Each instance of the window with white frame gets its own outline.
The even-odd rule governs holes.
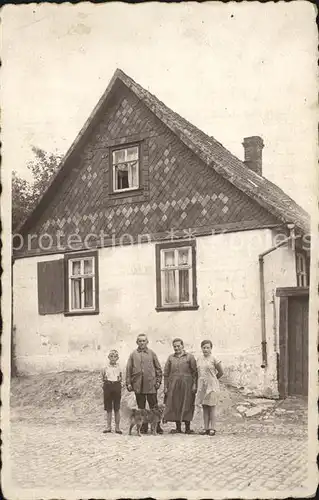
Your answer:
[[[97,306],[96,301],[96,262],[94,256],[87,256],[83,257],[68,258],[68,308],[69,312],[95,311]]]
[[[190,243],[192,244],[179,242],[178,244],[161,244],[157,246],[157,279],[158,283],[157,298],[157,309],[179,308],[184,309],[197,307],[196,287],[195,248],[194,242]]]
[[[302,253],[297,253],[296,256],[296,266],[297,282],[297,286],[300,287],[307,287],[308,285],[308,278],[307,263],[306,256]]]
[[[114,149],[112,152],[112,168],[113,188],[113,192],[117,192],[138,189],[139,187],[139,145],[135,145],[130,147],[126,147],[119,149]]]

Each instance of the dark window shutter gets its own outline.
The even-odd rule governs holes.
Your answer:
[[[64,263],[64,259],[57,260],[42,262],[38,262],[37,268],[38,286],[38,310],[40,315],[63,313],[64,311],[65,295],[65,282]]]

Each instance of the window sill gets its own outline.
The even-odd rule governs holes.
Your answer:
[[[197,310],[199,309],[199,305],[190,305],[184,306],[180,305],[182,306],[171,306],[173,307],[165,306],[160,306],[155,308],[157,312],[159,312],[166,311],[164,312],[171,311],[180,311]]]
[[[112,192],[116,193],[123,193],[131,191],[134,191],[140,189],[140,188],[136,186],[137,187],[125,188],[121,189],[117,189]]]
[[[90,310],[85,311],[86,310],[82,311],[68,311],[64,312],[64,316],[80,316],[95,315],[99,314],[99,310],[94,310],[88,311]]]
[[[121,191],[113,191],[109,192],[109,196],[112,198],[127,198],[140,195],[144,192],[143,188],[135,188],[137,189],[132,189]]]

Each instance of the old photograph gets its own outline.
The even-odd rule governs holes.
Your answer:
[[[313,234],[318,209],[317,140],[317,47],[316,12],[311,2],[265,3],[254,2],[104,3],[6,5],[2,11],[3,34],[2,207],[4,252],[3,301],[4,320],[2,365],[5,375],[2,390],[3,465],[1,486],[9,499],[136,498],[269,498],[304,497],[315,493],[318,477],[316,462],[316,420],[317,266],[314,260],[316,238]]]

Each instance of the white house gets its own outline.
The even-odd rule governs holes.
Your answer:
[[[14,339],[16,363],[19,373],[100,368],[109,347],[117,347],[124,361],[135,344],[136,335],[141,332],[148,334],[151,346],[163,362],[172,350],[171,343],[174,336],[182,337],[188,350],[197,353],[204,338],[211,339],[229,380],[258,394],[277,395],[307,393],[307,295],[309,275],[309,215],[280,189],[262,175],[263,140],[259,137],[244,138],[245,161],[240,161],[212,137],[208,136],[174,112],[118,69],[104,94],[65,157],[59,170],[33,212],[14,237],[13,294],[15,335]]]

